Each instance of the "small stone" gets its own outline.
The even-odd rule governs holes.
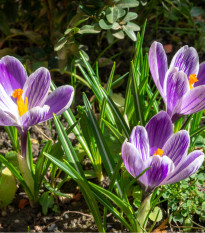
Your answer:
[[[37,215],[38,218],[41,217],[41,213],[40,211]]]
[[[21,220],[18,219],[14,220],[14,223],[19,223],[20,221]]]
[[[4,210],[1,211],[1,216],[3,217],[7,216],[7,212]]]
[[[35,231],[39,232],[43,232],[42,231],[41,227],[37,225],[38,226],[34,226]]]
[[[70,217],[66,214],[64,215],[65,219],[68,219]]]
[[[9,205],[8,208],[9,212],[12,213],[16,210],[15,209],[13,206]]]
[[[53,231],[56,225],[54,223],[49,226],[48,225],[48,229],[47,227],[48,231]]]

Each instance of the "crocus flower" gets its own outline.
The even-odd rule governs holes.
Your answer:
[[[139,178],[139,182],[140,182],[145,195],[150,193],[157,187],[161,185],[174,183],[187,178],[197,171],[201,165],[204,159],[204,155],[199,149],[192,152],[187,156],[190,140],[188,132],[184,130],[180,131],[173,135],[173,127],[172,122],[167,112],[161,111],[150,120],[145,127],[141,126],[136,126],[132,131],[129,142],[125,141],[122,146],[121,152],[124,164],[126,169],[134,178],[141,174],[146,168],[150,168]]]
[[[58,88],[53,92],[49,95],[50,84],[51,80],[49,71],[45,68],[39,68],[27,78],[27,73],[23,66],[16,58],[9,56],[4,56],[0,61],[0,126],[16,126],[20,133],[23,138],[22,143],[25,144],[25,141],[29,127],[52,118],[52,114],[54,113],[58,115],[62,113],[69,108],[73,100],[74,90],[72,86],[66,85]]]
[[[152,76],[155,83],[165,103],[167,112],[171,118],[173,122],[183,115],[193,114],[202,110],[205,109],[205,61],[199,65],[199,60],[198,55],[195,49],[186,45],[181,48],[174,56],[168,70],[167,57],[161,43],[157,42],[153,42],[150,48],[149,55],[149,65]]]

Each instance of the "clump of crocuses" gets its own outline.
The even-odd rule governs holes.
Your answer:
[[[166,106],[166,110],[173,122],[179,119],[180,116],[185,115],[192,114],[200,111],[205,109],[205,61],[199,65],[199,60],[197,52],[193,47],[184,46],[174,55],[168,70],[167,57],[161,43],[157,42],[153,42],[150,48],[149,53],[149,65],[152,76],[155,83],[163,99]]]

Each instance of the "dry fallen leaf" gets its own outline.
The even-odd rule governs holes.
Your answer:
[[[158,227],[152,232],[155,233],[165,233],[168,231],[166,229],[169,227],[166,225],[168,222],[168,218],[166,219],[161,223],[159,227]]]
[[[25,207],[25,206],[29,205],[29,201],[26,199],[22,198],[19,202],[18,206],[20,210],[21,209],[24,209]]]

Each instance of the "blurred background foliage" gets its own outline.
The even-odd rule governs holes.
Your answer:
[[[0,57],[10,54],[19,58],[22,62],[26,62],[32,71],[41,66],[45,66],[51,69],[55,69],[63,72],[69,70],[74,61],[79,62],[79,50],[83,50],[94,65],[98,60],[100,68],[111,63],[113,59],[127,62],[131,56],[133,51],[133,43],[136,39],[136,33],[147,19],[147,24],[144,47],[147,51],[152,41],[157,40],[163,43],[168,53],[173,52],[173,47],[177,47],[174,51],[184,44],[196,47],[201,57],[205,50],[205,14],[203,8],[205,1],[201,1],[177,0],[173,1],[165,0],[161,1],[155,0],[148,1],[126,0],[84,0],[71,1],[62,0],[58,1],[54,0],[0,0]]]

